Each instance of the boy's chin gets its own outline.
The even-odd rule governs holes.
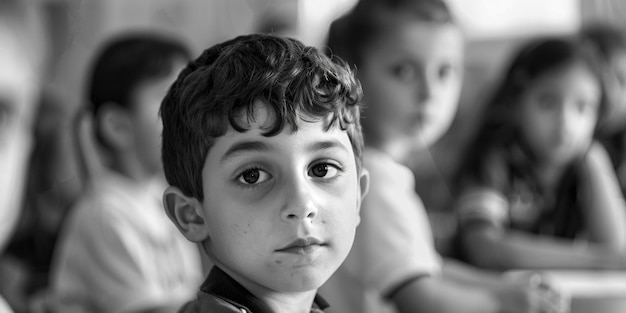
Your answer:
[[[330,277],[330,275],[325,275],[323,276],[318,274],[316,277],[304,276],[298,279],[294,279],[293,277],[288,277],[289,281],[285,282],[283,292],[293,292],[295,293],[312,291],[316,290],[322,286]]]
[[[283,292],[304,292],[316,290],[322,286],[331,276],[337,269],[327,269],[312,268],[302,271],[289,273],[284,276],[283,280],[280,284]]]

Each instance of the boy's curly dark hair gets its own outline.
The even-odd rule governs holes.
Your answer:
[[[340,59],[331,59],[313,47],[306,46],[297,40],[269,35],[252,34],[240,36],[207,49],[181,72],[163,100],[160,111],[163,122],[162,157],[166,179],[170,185],[178,187],[186,195],[203,201],[202,178],[201,174],[206,157],[216,138],[224,135],[230,127],[240,132],[247,131],[246,124],[239,119],[243,114],[249,120],[253,117],[254,102],[260,99],[275,115],[275,121],[263,135],[270,136],[279,135],[287,125],[293,131],[297,131],[297,121],[325,121],[327,129],[337,127],[347,131],[355,154],[357,169],[361,168],[363,141],[359,121],[362,90],[351,69]]]

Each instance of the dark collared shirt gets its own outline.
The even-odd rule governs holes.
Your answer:
[[[252,294],[246,289],[218,267],[214,266],[209,275],[201,287],[196,300],[189,302],[179,310],[179,313],[202,313],[206,312],[213,313],[271,313],[273,312],[269,306]],[[311,313],[323,313],[323,310],[328,307],[327,303],[321,296],[316,295],[313,305],[311,309]]]

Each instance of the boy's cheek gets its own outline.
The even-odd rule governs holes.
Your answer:
[[[281,197],[272,186],[247,187],[231,186],[230,187],[221,189],[216,191],[216,195],[222,198],[222,203],[227,203],[232,207],[237,207],[240,211],[247,212],[260,212],[262,208],[277,206],[281,201]]]

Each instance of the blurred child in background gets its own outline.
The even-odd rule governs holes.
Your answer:
[[[460,239],[464,254],[470,262],[481,267],[497,269],[626,269],[626,220],[623,197],[606,150],[593,139],[597,121],[604,109],[603,94],[600,73],[592,51],[578,41],[558,38],[542,38],[529,42],[518,52],[486,110],[481,126],[469,147],[459,180],[461,185],[457,206],[460,223]]]
[[[41,79],[44,73],[45,53],[47,47],[43,43],[43,30],[38,12],[29,2],[0,0],[0,41],[2,46],[0,50],[0,252],[4,251],[20,215],[21,204],[33,139],[33,134],[40,91]],[[13,311],[4,300],[4,296],[10,298],[12,278],[4,269],[6,255],[2,255],[1,264],[2,270],[0,281],[0,312],[9,312]]]
[[[412,163],[413,150],[430,146],[447,131],[455,115],[461,90],[464,64],[464,37],[446,4],[439,0],[397,0],[391,1],[361,0],[350,13],[332,24],[328,41],[329,53],[343,58],[356,65],[357,75],[363,85],[365,110],[362,119],[365,142],[364,164],[371,174],[370,192],[363,202],[360,223],[354,245],[345,263],[321,291],[330,298],[332,312],[530,312],[559,312],[565,309],[558,295],[548,288],[531,287],[525,282],[512,282],[501,280],[494,274],[480,271],[450,260],[443,260],[435,249],[427,213],[414,188],[414,176],[406,165]]]
[[[91,73],[88,94],[96,143],[96,154],[102,162],[99,171],[92,171],[87,192],[72,209],[60,235],[51,275],[52,303],[58,312],[173,312],[192,297],[202,278],[199,251],[184,238],[169,221],[163,210],[161,196],[165,186],[160,159],[160,134],[162,127],[158,112],[161,101],[178,73],[188,61],[190,56],[186,46],[176,40],[155,34],[141,33],[116,37],[105,44],[95,59]]]
[[[607,94],[607,104],[606,113],[598,123],[597,137],[607,150],[612,160],[618,175],[622,192],[626,194],[626,122],[626,75],[626,35],[622,29],[609,24],[595,23],[584,27],[581,32],[582,40],[593,47],[600,57]]]

